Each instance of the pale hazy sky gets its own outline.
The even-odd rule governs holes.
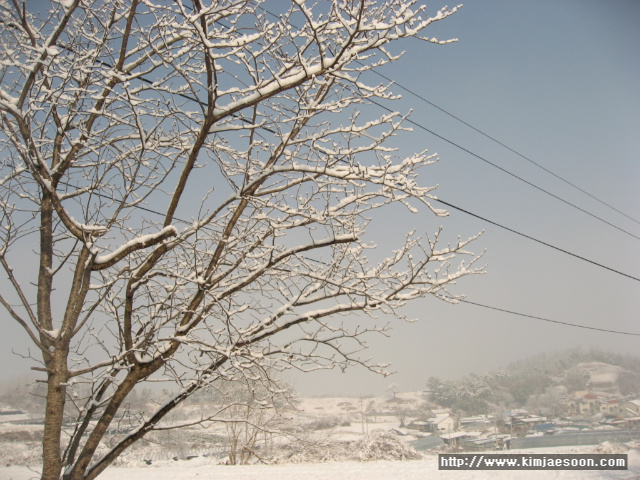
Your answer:
[[[404,57],[381,72],[633,218],[640,219],[640,2],[633,0],[516,1],[510,0],[472,0],[453,16],[433,26],[429,35],[460,40],[443,47],[412,40],[396,46],[394,51],[407,50]],[[430,376],[453,378],[469,373],[499,368],[516,359],[567,348],[596,346],[618,352],[640,352],[640,337],[599,332],[543,322],[465,304],[449,305],[431,298],[415,302],[406,312],[419,320],[412,324],[395,322],[391,338],[371,338],[369,354],[379,361],[390,361],[397,374],[385,380],[357,368],[348,373],[328,372],[288,378],[301,393],[380,394],[393,381],[403,390],[421,390]],[[470,301],[541,317],[593,327],[639,333],[640,283],[520,237],[453,209],[449,218],[441,219],[425,214],[376,217],[369,235],[382,247],[394,247],[386,232],[410,230],[433,233],[441,224],[449,241],[486,231],[472,249],[477,253],[487,250],[482,262],[488,265],[487,275],[463,279],[455,289]],[[440,163],[423,171],[422,185],[440,184],[436,194],[444,200],[513,229],[635,277],[640,277],[640,240],[603,223],[519,181],[445,141],[415,127],[414,133],[397,140],[403,154],[426,149],[439,154]],[[443,137],[638,237],[640,224],[613,211],[396,86],[403,99],[389,106],[404,113],[413,108],[412,120]],[[28,363],[10,354],[13,347],[24,352],[25,337],[5,314],[6,333],[0,337],[1,379],[27,371]],[[430,14],[445,4],[429,1]]]
[[[412,40],[401,46],[407,51],[403,59],[385,70],[384,74],[638,221],[640,215],[640,1],[522,1],[472,0],[453,16],[433,26],[438,39],[459,38],[457,43],[439,47]],[[347,393],[380,393],[393,381],[403,390],[423,389],[428,376],[452,377],[499,368],[519,358],[576,347],[599,347],[617,352],[640,353],[640,336],[619,335],[557,325],[464,304],[454,306],[428,299],[417,301],[409,311],[420,321],[413,324],[396,324],[390,338],[372,340],[370,352],[375,359],[389,360],[397,374],[384,380],[358,371],[295,377],[295,384],[301,391]],[[431,218],[384,219],[379,223],[432,232],[442,223],[451,240],[486,230],[473,251],[488,249],[482,261],[489,266],[486,276],[463,279],[456,289],[471,301],[540,317],[599,328],[640,333],[640,283],[513,234],[462,213],[453,211],[447,221]],[[424,171],[426,184],[440,184],[436,194],[444,200],[486,218],[632,276],[640,277],[640,240],[607,225],[519,181],[415,126],[415,132],[401,147],[408,152],[425,148],[440,155],[440,164]],[[399,88],[394,89],[404,97],[392,107],[402,112],[413,109],[413,121],[569,202],[639,237],[640,225],[601,204]],[[428,2],[432,13],[444,3]]]

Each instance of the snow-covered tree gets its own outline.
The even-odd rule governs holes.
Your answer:
[[[262,439],[272,438],[275,432],[275,425],[286,419],[279,414],[279,407],[289,403],[288,391],[283,388],[278,390],[278,394],[274,395],[274,389],[265,384],[253,381],[250,376],[246,376],[240,381],[222,381],[213,390],[224,395],[220,403],[218,416],[227,416],[224,421],[227,439],[228,457],[228,463],[232,465],[248,463],[254,459],[265,461],[261,457],[262,453],[257,453]]]
[[[446,43],[423,35],[427,26],[454,13],[446,8],[429,17],[425,8],[404,0],[267,3],[239,0],[51,0],[48,11],[31,11],[42,3],[8,0],[0,2],[0,263],[5,274],[0,291],[0,303],[34,343],[30,354],[47,387],[43,448],[43,479],[93,479],[143,435],[162,425],[163,418],[190,395],[222,379],[261,382],[277,391],[268,374],[290,368],[309,370],[360,365],[384,374],[384,367],[360,357],[364,335],[387,330],[375,315],[402,318],[401,306],[427,295],[456,299],[446,286],[467,275],[482,272],[465,247],[474,238],[440,246],[438,234],[407,233],[395,251],[383,256],[362,238],[375,211],[394,203],[411,211],[446,215],[431,205],[433,187],[423,186],[417,170],[437,160],[423,151],[402,158],[387,144],[390,137],[407,130],[399,112],[374,116],[370,101],[392,101],[389,86],[368,84],[368,72],[397,59],[387,45],[412,36],[433,44]],[[153,413],[133,419],[128,435],[109,438],[110,425],[122,419],[123,406],[136,385],[163,380],[173,380],[179,388]],[[72,429],[62,422],[70,406],[76,410]],[[469,254],[468,262],[453,258]]]
[[[498,392],[496,380],[504,375],[500,373],[494,375],[486,373],[481,375],[475,374],[468,375],[458,380],[445,380],[435,377],[429,378],[427,385],[430,400],[443,406],[450,407],[472,414],[483,413],[487,411],[488,406],[487,402],[494,399],[494,395]]]
[[[392,393],[394,399],[395,399],[397,394],[399,393],[400,389],[399,385],[396,383],[392,383],[387,387],[387,391],[391,393]]]

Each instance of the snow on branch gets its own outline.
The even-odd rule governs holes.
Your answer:
[[[108,268],[133,252],[147,247],[155,245],[165,240],[178,234],[177,229],[172,225],[163,228],[157,233],[145,235],[131,240],[121,246],[112,252],[106,255],[96,255],[93,261],[93,270],[100,270]]]

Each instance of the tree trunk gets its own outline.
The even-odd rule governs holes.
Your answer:
[[[59,480],[62,466],[61,455],[61,437],[65,403],[66,387],[64,386],[66,381],[66,366],[63,355],[59,352],[56,352],[53,359],[47,365],[49,371],[47,380],[48,384],[46,403],[43,443],[43,467],[42,480]]]

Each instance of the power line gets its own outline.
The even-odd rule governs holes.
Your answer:
[[[572,327],[630,336],[640,336],[640,333],[627,332],[588,326],[549,319],[541,317],[487,305],[465,299],[458,298],[456,300],[470,305],[532,319]],[[560,251],[576,257],[598,266],[636,280],[640,280],[638,279],[583,258],[568,252],[558,249]],[[556,247],[540,241],[485,219],[482,219],[488,222],[506,229],[512,232],[541,243],[552,248]],[[165,216],[162,213],[139,205],[133,205],[133,207],[141,210],[161,216]],[[447,202],[439,200],[437,201],[462,212],[475,216],[476,215],[461,209]],[[117,201],[112,197],[97,192],[93,192],[94,195],[114,201]],[[174,220],[187,224],[193,223],[174,216]],[[326,262],[306,257],[309,260],[327,265]],[[65,185],[78,188],[65,182],[59,182]]]
[[[483,304],[464,299],[457,299],[457,301],[483,308],[541,321],[572,327],[631,336],[640,336],[640,333],[634,333],[588,326],[555,320],[532,315]],[[462,209],[442,200],[436,200],[449,207],[483,220],[519,235],[580,259],[632,279],[640,281],[640,279],[615,270],[549,244],[501,225]],[[141,210],[161,216],[165,216],[162,213],[140,205],[133,205],[133,207]],[[94,195],[113,201],[117,201],[114,198],[97,192],[93,192]],[[174,220],[187,224],[193,223],[174,216]],[[327,265],[326,262],[306,257],[309,260]],[[60,183],[76,188],[78,188],[65,182]]]
[[[431,134],[495,168],[532,187],[610,226],[640,241],[640,237],[611,223],[584,209],[546,190],[498,165],[439,134],[411,119],[407,117],[406,121]],[[546,169],[514,150],[489,136],[483,132],[429,101],[418,94],[378,72],[374,70],[372,72],[389,81],[393,82],[408,92],[482,134],[522,157],[530,161],[546,171]],[[194,97],[180,93],[174,93],[178,96],[187,100],[195,102],[202,106],[205,106],[204,102]],[[374,100],[369,99],[371,103],[385,110],[393,114],[393,110]],[[251,121],[236,114],[231,115],[245,123],[251,123]],[[138,76],[146,84],[152,85],[155,83],[143,76]],[[97,61],[108,68],[114,68],[109,63],[98,59]],[[273,17],[278,18],[276,15],[260,6],[260,8]],[[275,131],[265,126],[259,127],[271,133],[276,133]],[[549,171],[550,173],[582,191],[582,190],[553,173]],[[616,209],[601,201],[586,192],[583,192],[617,211]],[[73,49],[63,46],[67,50],[74,53]],[[628,217],[635,221],[632,217]]]
[[[602,332],[633,336],[640,336],[640,333],[636,333],[606,329],[571,323],[562,321],[554,320],[542,317],[522,313],[501,308],[487,305],[463,299],[458,299],[458,301],[479,307],[511,314],[514,315],[541,321],[572,327],[598,331]]]
[[[550,174],[599,202],[637,223],[638,221],[558,175],[542,166],[491,136],[487,134],[399,83],[374,70],[373,73],[397,85],[404,90],[498,144]],[[496,168],[513,177],[570,206],[577,209],[610,226],[639,240],[639,237],[551,193],[499,166],[408,118],[408,122]],[[442,200],[436,200],[444,205],[482,220],[533,241],[592,264],[637,281],[640,279],[588,259],[502,225]],[[481,307],[524,317],[573,327],[626,335],[640,336],[640,334],[592,327],[548,319],[481,304],[466,300],[459,300],[465,303]],[[133,206],[150,213],[162,215],[160,212],[138,205]],[[203,105],[201,101],[178,92],[178,96]],[[371,99],[372,104],[391,112],[390,109]],[[139,76],[144,83],[153,84],[150,80]],[[103,194],[93,192],[96,196],[111,198]],[[188,224],[186,220],[175,218],[175,220]],[[238,116],[242,122],[249,122],[249,120]],[[108,67],[106,62],[98,61]],[[272,131],[265,127],[265,131]]]
[[[568,251],[532,237],[473,213],[465,209],[436,198],[436,201],[461,212],[482,220],[533,241],[592,264],[639,282],[640,278],[635,277]],[[540,190],[606,223],[640,240],[640,238],[605,221],[596,216],[589,213],[525,180],[485,159],[465,148],[460,146],[444,137],[409,119],[407,121],[472,155]],[[161,213],[139,205],[134,205],[134,207],[152,213],[159,215],[163,215]],[[182,94],[177,94],[181,97],[197,103],[202,104],[202,102],[196,99]],[[390,112],[392,110],[379,103],[372,100],[372,103]],[[92,194],[115,201],[115,199],[96,192]],[[154,84],[150,80],[140,77],[145,83]],[[184,220],[176,218],[176,220],[187,224],[191,223]],[[242,117],[236,117],[243,121],[248,122],[250,121]],[[98,61],[107,66],[107,62]],[[59,182],[77,188],[64,182]]]
[[[423,125],[407,117],[405,121],[431,134],[457,148],[501,171],[522,182],[569,206],[582,212],[640,241],[640,237],[611,223],[584,209],[552,193],[496,164],[464,147],[441,135],[429,129]],[[377,101],[369,99],[371,103],[393,114],[393,110]]]
[[[503,225],[462,208],[440,199],[434,199],[438,202],[451,208],[474,217],[483,221],[530,240],[581,260],[636,281],[640,281],[640,278],[624,273],[620,271],[604,265],[551,244]]]
[[[540,164],[494,137],[488,134],[457,116],[453,114],[429,100],[423,96],[394,80],[376,70],[371,72],[390,82],[424,102],[473,130],[532,164],[591,198],[620,214],[636,223],[640,224],[640,221],[627,214],[592,194]]]
[[[468,210],[464,209],[442,199],[434,198],[433,200],[450,208],[461,212],[520,236],[573,257],[609,271],[639,282],[640,278],[625,273],[592,260],[533,237],[474,213]],[[131,207],[164,217],[164,213],[136,204]],[[93,195],[113,201],[117,202],[119,201],[108,195],[103,194],[99,192],[93,191],[92,194]],[[193,223],[177,217],[173,217],[177,221],[189,225]],[[61,181],[60,183],[73,188],[79,189],[80,187]]]
[[[532,319],[572,327],[630,336],[640,336],[640,333],[627,332],[588,326],[555,320],[550,319],[487,305],[472,301],[458,298],[457,301],[483,308]],[[465,213],[531,240],[600,267],[634,280],[640,281],[640,279],[626,274],[592,261],[529,236],[472,213],[442,200],[436,201],[456,210]],[[165,216],[160,212],[137,204],[132,207],[138,209],[161,216]],[[117,201],[113,197],[97,192],[91,192],[95,195],[113,201]],[[177,217],[173,217],[176,221],[187,224],[193,223]],[[326,262],[306,257],[306,259],[323,264],[328,265]],[[77,187],[66,182],[59,182],[65,185],[75,188]]]
[[[435,104],[424,97],[398,82],[390,78],[376,70],[369,70],[374,74],[394,84],[454,119],[465,125],[508,150],[533,164],[539,168],[559,179],[611,209],[639,224],[639,221],[607,203],[534,161],[479,129]],[[640,240],[640,236],[637,236],[627,231],[556,195],[478,155],[446,138],[430,130],[424,126],[408,118],[406,121],[416,126],[488,164],[546,194],[604,223],[628,235]],[[275,18],[280,20],[280,17],[261,6],[257,7]],[[369,99],[373,105],[374,104],[392,113],[392,110],[373,100]],[[361,61],[355,60],[360,65],[364,65]]]
[[[554,198],[602,222],[639,240],[639,237],[571,203],[552,193],[501,167],[494,163],[418,123],[408,118],[406,121],[490,165]],[[593,264],[635,280],[640,281],[639,279],[567,251],[531,237],[504,226],[446,202],[439,200],[442,203],[455,209],[527,238]],[[412,91],[398,83],[398,85],[402,88],[411,93],[422,100],[444,112],[466,125],[493,140],[517,154],[521,156],[518,152],[490,137],[466,122],[458,118]],[[184,94],[176,93],[179,97],[204,105],[202,101]],[[368,99],[374,104],[392,114],[393,110],[372,99]],[[152,85],[155,83],[141,75],[139,78],[145,83]],[[114,68],[110,64],[101,60],[96,60],[100,63],[109,68]],[[241,121],[251,123],[249,120],[234,114],[233,116],[240,119]],[[374,70],[373,72],[390,81],[394,81]],[[274,131],[265,127],[260,127],[274,134]],[[260,7],[267,13],[277,18],[274,14]],[[75,53],[71,48],[64,46],[70,52]],[[144,207],[138,207],[144,210],[152,212]]]

